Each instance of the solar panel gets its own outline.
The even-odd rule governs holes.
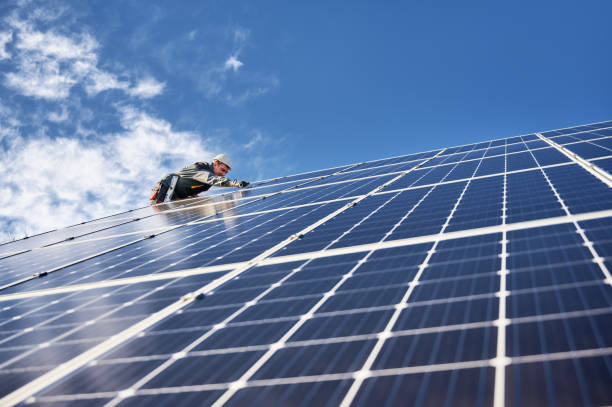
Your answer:
[[[383,159],[256,182],[248,190],[212,190],[202,197],[147,207],[0,245],[0,405],[147,405],[277,406],[464,405],[468,406],[579,405],[612,405],[612,216],[612,122],[604,122]]]

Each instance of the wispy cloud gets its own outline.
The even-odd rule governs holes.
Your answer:
[[[65,106],[61,106],[61,108],[59,112],[55,111],[50,112],[47,116],[47,119],[52,122],[59,123],[67,121],[69,118],[69,114],[68,110]]]
[[[244,145],[244,149],[249,150],[253,149],[256,146],[264,141],[264,138],[260,130],[253,130],[253,135],[247,144]]]
[[[236,56],[231,55],[225,63],[225,69],[228,70],[232,69],[235,73],[239,68],[244,65],[243,62],[239,61],[236,57]]]
[[[12,57],[11,56],[6,50],[6,46],[12,39],[12,31],[2,31],[4,32],[0,32],[0,60],[8,58]]]
[[[152,77],[148,77],[138,82],[136,86],[128,90],[128,92],[130,95],[146,99],[159,95],[162,93],[166,85],[165,83],[159,82]]]
[[[115,89],[121,90],[132,96],[143,98],[148,98],[158,95],[163,91],[164,85],[153,78],[142,79],[136,86],[131,86],[129,80],[120,80],[117,74],[103,70],[98,67],[98,51],[101,45],[88,33],[63,34],[52,30],[42,31],[36,28],[33,21],[20,19],[13,15],[5,20],[13,30],[11,35],[0,36],[0,42],[2,55],[7,54],[5,45],[14,37],[15,54],[13,58],[15,62],[15,70],[5,74],[5,85],[27,96],[49,100],[58,100],[67,98],[75,85],[82,85],[89,96],[94,96],[104,91]],[[129,72],[121,72],[122,76],[129,76]],[[48,20],[54,16],[46,16]]]
[[[249,46],[251,31],[243,27],[237,26],[226,32],[226,42],[231,49],[229,56],[224,52],[224,60],[215,55],[211,56],[212,62],[207,62],[204,69],[198,69],[199,74],[196,80],[207,98],[220,100],[231,106],[239,106],[251,99],[264,95],[279,86],[280,82],[274,74],[263,74],[254,72],[252,68],[247,69],[242,55]]]

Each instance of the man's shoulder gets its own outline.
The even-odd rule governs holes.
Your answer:
[[[187,166],[182,169],[184,170],[207,171],[211,171],[212,169],[209,163],[205,162],[197,162],[195,163]]]
[[[199,170],[205,170],[210,171],[211,169],[211,167],[209,163],[205,162],[197,162],[192,165]]]

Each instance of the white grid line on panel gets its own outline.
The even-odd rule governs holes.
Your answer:
[[[402,306],[397,307],[388,322],[384,330],[378,337],[377,341],[360,370],[353,374],[354,381],[340,404],[340,407],[347,407],[351,405],[362,385],[364,380],[372,375],[372,367],[394,327],[398,319],[409,299],[416,285],[418,285],[421,276],[428,265],[429,261],[433,255],[440,240],[436,239],[434,242],[425,259],[420,266],[416,274],[406,290],[400,303]],[[462,199],[470,184],[469,180],[465,185],[461,193],[446,219],[439,234],[443,234],[446,228],[449,224]],[[480,166],[481,160],[473,173],[474,175]],[[417,398],[416,404],[420,403]]]
[[[276,343],[274,347],[269,348],[267,352],[255,362],[248,371],[243,374],[214,404],[223,403],[223,399],[229,398],[253,375],[278,349],[282,348],[284,343],[325,301],[329,298],[328,294],[350,277],[352,271],[343,277],[330,292],[329,292],[318,302],[312,307],[310,311],[287,331]],[[294,236],[285,245],[291,241],[321,225],[357,203],[385,187],[421,165],[420,164],[390,180],[350,203],[318,221]],[[215,330],[225,327],[227,323],[240,314],[249,306],[255,304],[259,299],[264,297],[269,292],[275,288],[274,284],[267,290],[262,293],[249,303],[228,317],[222,322],[184,348],[182,352],[188,352],[213,334]],[[174,363],[174,359],[170,359],[154,370],[130,387],[129,391],[135,391],[160,373]],[[294,273],[298,271],[311,261],[308,261],[286,276],[278,282],[279,285],[291,277]],[[116,398],[111,401],[107,406],[111,407],[119,403],[122,399]]]
[[[300,235],[307,233],[345,210],[353,205],[349,204],[335,211],[316,222],[305,228],[297,234],[293,235],[252,259],[244,266],[234,270],[195,291],[191,294],[172,304],[87,351],[9,394],[0,400],[0,404],[14,405],[27,399],[37,392],[66,376],[115,347],[186,306],[191,300],[196,299],[201,295],[211,291],[220,285],[232,279],[282,248],[288,244]],[[355,200],[354,203],[358,202],[411,171],[419,167],[419,164],[371,191],[371,193]]]
[[[496,293],[499,299],[498,312],[498,318],[495,322],[497,329],[497,339],[496,356],[492,361],[495,371],[494,394],[493,403],[494,407],[504,407],[505,403],[505,369],[509,362],[509,358],[506,357],[506,328],[510,322],[506,317],[506,301],[509,294],[506,288],[506,277],[508,273],[507,266],[507,230],[502,231],[501,250],[500,260],[501,264],[499,272],[500,280],[499,291]],[[502,226],[506,226],[507,214],[507,155],[504,162],[504,170],[502,205]]]
[[[612,187],[612,176],[604,170],[582,158],[579,155],[572,152],[566,148],[543,136],[539,133],[536,133],[538,137],[539,137],[546,142],[566,156],[571,160],[579,165],[584,169],[604,183],[609,187]]]
[[[229,270],[239,267],[244,266],[247,262],[238,262],[212,266],[203,267],[195,269],[189,269],[153,274],[149,274],[132,277],[126,277],[89,283],[67,285],[50,289],[34,290],[25,292],[10,294],[0,295],[0,302],[19,299],[32,298],[41,296],[75,292],[81,292],[86,290],[109,287],[129,285],[147,282],[186,277],[197,275],[206,274]]]
[[[612,155],[608,155],[608,156],[597,157],[586,160],[589,162],[597,161],[601,160],[608,159],[612,158]]]

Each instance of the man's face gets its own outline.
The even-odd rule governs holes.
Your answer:
[[[215,175],[220,176],[224,176],[228,173],[230,169],[229,168],[226,164],[216,161],[214,161],[213,164],[213,171]]]

